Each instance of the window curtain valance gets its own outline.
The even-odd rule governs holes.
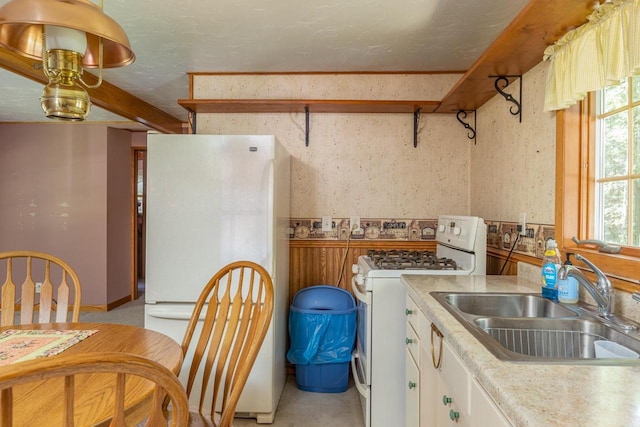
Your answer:
[[[544,110],[548,111],[566,108],[583,99],[588,92],[599,90],[609,85],[616,84],[629,76],[640,72],[640,0],[613,0],[602,4],[587,18],[588,22],[566,34],[553,45],[548,47],[544,53],[544,60],[550,60],[550,66],[547,78]]]

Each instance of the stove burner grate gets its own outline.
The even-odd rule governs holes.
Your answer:
[[[372,261],[376,268],[389,270],[410,269],[447,270],[457,270],[457,264],[455,260],[448,258],[438,258],[434,252],[428,251],[392,250],[387,251],[383,250],[369,250],[367,255]]]

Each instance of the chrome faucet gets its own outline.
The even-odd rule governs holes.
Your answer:
[[[575,258],[583,262],[595,273],[597,280],[595,285],[584,275],[580,269],[572,265],[563,265],[558,271],[558,279],[565,280],[569,277],[574,277],[578,283],[585,287],[585,288],[594,299],[598,305],[598,312],[602,317],[607,318],[612,317],[614,300],[613,295],[613,288],[611,283],[607,276],[597,267],[591,262],[579,254],[575,254]]]
[[[613,287],[608,277],[597,267],[591,262],[579,254],[575,254],[575,258],[586,264],[594,273],[597,279],[595,285],[584,274],[581,270],[572,265],[563,265],[558,271],[558,279],[564,280],[568,277],[574,277],[578,283],[585,287],[586,289],[596,302],[598,306],[598,313],[601,317],[626,331],[638,329],[637,325],[626,321],[617,316],[613,313],[614,303]]]

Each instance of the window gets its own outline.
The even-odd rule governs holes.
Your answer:
[[[618,85],[608,87],[597,94],[597,101],[595,142],[594,189],[594,237],[600,240],[621,245],[640,247],[640,76],[623,81]]]
[[[617,104],[626,92],[619,87],[604,95],[602,114],[597,114],[597,101],[603,101],[592,93],[583,101],[569,108],[556,112],[556,199],[555,220],[556,236],[561,252],[580,253],[599,267],[607,274],[616,288],[632,291],[640,291],[640,247],[630,244],[638,240],[638,178],[640,129],[633,130],[633,122],[639,122],[640,88],[637,82],[634,94],[626,95],[632,101],[627,108]],[[598,239],[620,244],[623,248],[619,254],[604,253],[589,245],[576,245],[572,238],[581,240]],[[617,124],[624,122],[632,123],[631,129],[621,131]],[[604,132],[609,134],[606,139],[597,137]],[[628,240],[624,243],[614,242],[623,238]],[[620,160],[620,153],[624,154],[624,160]],[[629,172],[620,173],[621,169]],[[599,139],[605,143],[598,144]]]

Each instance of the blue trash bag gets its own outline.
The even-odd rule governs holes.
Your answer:
[[[356,327],[356,310],[355,303],[351,294],[339,288],[324,286],[316,286],[300,290],[305,293],[304,299],[295,297],[291,306],[289,316],[289,332],[292,345],[286,355],[290,363],[298,365],[337,363],[349,362],[355,341]],[[318,300],[317,296],[326,297],[328,293],[336,293],[333,302],[324,297],[321,307],[313,308],[313,303],[309,304],[305,302]],[[338,308],[329,308],[332,304]],[[317,294],[311,296],[312,292]]]

